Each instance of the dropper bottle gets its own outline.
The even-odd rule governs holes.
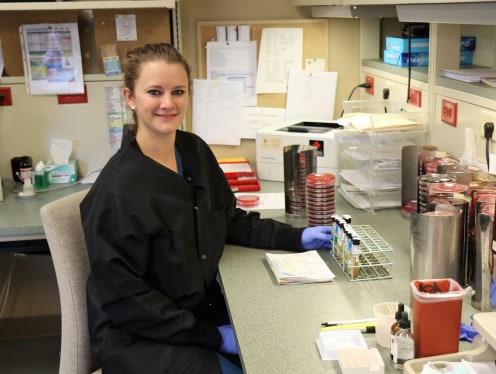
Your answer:
[[[399,325],[400,330],[395,336],[396,354],[393,359],[395,369],[404,369],[404,365],[406,361],[410,360],[415,358],[415,347],[414,338],[410,328],[411,326],[410,320],[408,318],[408,312],[404,311],[400,320]]]
[[[396,354],[395,343],[395,336],[399,331],[399,323],[401,319],[402,315],[402,313],[404,310],[404,304],[399,302],[398,307],[398,308],[395,314],[395,321],[392,325],[390,331],[391,336],[390,347],[390,354],[392,361],[394,356]]]

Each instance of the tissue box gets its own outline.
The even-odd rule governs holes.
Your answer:
[[[386,49],[392,51],[406,53],[408,52],[408,38],[386,36]],[[420,52],[429,52],[429,38],[411,38],[411,53]]]
[[[77,180],[77,164],[76,160],[69,160],[69,163],[65,164],[59,164],[52,161],[48,161],[45,166],[45,170],[50,184],[65,183],[75,183]]]
[[[344,349],[338,351],[339,359],[339,364],[343,374],[385,374],[385,364],[377,348],[371,348],[369,349]]]
[[[463,36],[461,37],[461,41],[460,50],[463,51],[474,51],[476,47],[476,37],[470,36]]]
[[[394,51],[388,50],[384,50],[384,63],[399,66],[408,66],[408,53],[402,53]],[[428,52],[419,52],[415,53],[412,53],[411,62],[411,66],[427,66],[428,64],[429,56]]]
[[[472,64],[473,56],[473,51],[460,51],[460,65],[468,65]]]

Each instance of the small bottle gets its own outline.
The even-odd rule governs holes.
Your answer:
[[[48,186],[48,180],[45,171],[45,167],[43,162],[39,161],[36,166],[35,168],[34,177],[35,187],[37,190],[47,188]]]
[[[34,195],[34,191],[31,179],[30,178],[26,178],[24,181],[23,189],[22,194],[23,192],[23,196],[32,196]]]
[[[398,307],[398,308],[395,314],[395,322],[392,324],[391,329],[390,353],[392,361],[396,352],[395,345],[395,336],[399,331],[399,323],[401,319],[402,315],[402,313],[404,310],[404,304],[399,302]]]
[[[399,325],[400,330],[395,336],[395,344],[396,354],[393,358],[394,368],[399,369],[404,369],[404,365],[406,361],[410,360],[415,358],[415,351],[414,338],[410,328],[411,324],[408,318],[408,312],[404,311],[400,320]]]

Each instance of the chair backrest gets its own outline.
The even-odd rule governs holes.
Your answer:
[[[88,323],[87,317],[86,284],[90,271],[89,262],[80,215],[79,205],[88,190],[84,190],[64,197],[44,205],[40,210],[41,220],[49,247],[55,270],[60,297],[62,325],[61,330],[61,352],[59,374],[89,374],[97,368],[97,363],[90,349]]]

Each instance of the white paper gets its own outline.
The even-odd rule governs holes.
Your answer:
[[[106,108],[107,114],[107,119],[109,138],[109,142],[112,149],[119,149],[122,143],[123,127],[128,121],[127,109],[124,97],[122,93],[122,85],[116,85],[118,84],[105,87]]]
[[[287,87],[287,74],[290,69],[302,69],[303,49],[303,29],[299,28],[263,28],[262,33],[259,55],[256,88],[256,93],[286,93]]]
[[[207,42],[207,56],[206,60],[207,68],[207,79],[214,80],[219,80],[238,81],[243,83],[243,106],[257,106],[257,98],[255,92],[256,66],[256,41],[249,42]]]
[[[226,27],[227,26],[216,26],[216,40],[219,42],[224,42],[227,40]]]
[[[76,94],[84,94],[84,86],[80,44],[77,23],[66,23],[50,24],[39,24],[21,25],[19,29],[23,56],[26,83],[29,93],[33,95]]]
[[[492,174],[496,174],[496,154],[491,153],[490,155],[489,153],[489,173]]]
[[[289,70],[288,91],[286,101],[286,115],[285,120],[299,120],[328,121],[334,119],[334,110],[337,76],[337,72],[324,72],[300,70]]]
[[[251,28],[250,25],[241,25],[239,26],[238,27],[238,40],[244,42],[248,42],[251,40],[250,33]]]
[[[243,107],[241,111],[241,138],[248,139],[256,139],[256,131],[273,124],[284,122],[285,108],[253,107]]]
[[[192,123],[193,131],[209,144],[240,145],[240,132],[241,110],[243,83],[239,81],[219,80],[215,81],[211,80],[203,80],[195,79],[193,82],[193,93],[192,106],[193,114]]]
[[[137,37],[136,14],[129,14],[127,15],[115,15],[116,33],[117,37],[117,41],[137,41]]]
[[[305,60],[305,65],[304,70],[321,71],[325,71],[326,69],[325,63],[325,59],[319,59],[311,58]]]

